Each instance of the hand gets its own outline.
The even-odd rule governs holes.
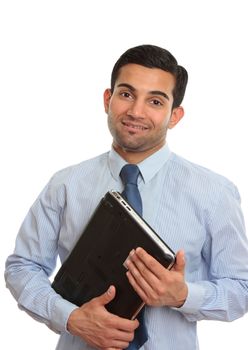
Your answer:
[[[68,331],[72,334],[80,337],[90,345],[98,349],[105,349],[110,350],[115,349],[123,349],[128,347],[130,341],[132,341],[134,336],[134,330],[138,327],[139,323],[136,319],[132,321],[115,315],[108,312],[105,307],[115,296],[116,291],[114,286],[111,286],[105,293],[100,296],[95,298],[76,309],[70,314],[67,325]]]
[[[188,289],[184,278],[185,260],[183,251],[179,251],[176,256],[176,263],[170,271],[164,267],[155,259],[142,248],[138,248],[132,251],[129,256],[126,263],[128,268],[127,276],[130,283],[141,298],[147,305],[154,306],[164,306],[179,307],[183,305],[187,297]]]

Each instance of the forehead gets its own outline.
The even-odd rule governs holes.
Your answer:
[[[140,65],[134,64],[127,64],[120,69],[115,85],[115,87],[121,84],[128,84],[132,86],[137,90],[141,89],[149,91],[156,90],[164,91],[164,92],[172,94],[175,84],[175,80],[174,76],[170,73],[158,68],[148,68]]]

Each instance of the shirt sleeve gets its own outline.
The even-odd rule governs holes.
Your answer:
[[[207,267],[209,277],[202,281],[188,282],[188,296],[186,301],[182,307],[176,310],[182,313],[190,321],[195,321],[205,319],[231,321],[244,315],[248,310],[248,245],[244,221],[240,205],[240,199],[239,194],[235,186],[222,188],[215,209],[210,217],[206,226],[206,240],[201,253]]]
[[[19,307],[24,310],[35,319],[46,324],[51,329],[59,333],[66,330],[67,321],[70,314],[77,306],[76,306],[65,300],[53,290],[49,278],[54,270],[56,263],[58,252],[58,242],[62,215],[65,201],[65,189],[61,186],[55,186],[52,180],[42,192],[29,211],[23,223],[17,236],[15,249],[13,254],[9,256],[6,262],[6,267],[5,274],[6,284],[17,301]]]

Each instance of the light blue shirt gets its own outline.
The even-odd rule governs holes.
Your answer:
[[[189,293],[186,301],[182,308],[158,307],[145,307],[145,317],[149,335],[149,339],[144,346],[143,350],[190,350],[199,349],[196,331],[196,321],[205,319],[230,321],[242,316],[248,309],[248,245],[244,222],[240,206],[240,198],[236,187],[227,179],[180,157],[170,151],[167,145],[139,164],[140,171],[139,186],[143,204],[143,215],[145,219],[174,251],[184,248],[186,255],[186,277]],[[32,206],[23,223],[17,237],[15,250],[6,263],[6,279],[8,287],[22,309],[61,335],[56,350],[79,350],[91,348],[81,340],[69,334],[66,329],[67,319],[76,306],[63,299],[51,288],[49,278],[54,270],[58,253],[63,263],[79,237],[98,203],[107,191],[113,189],[122,192],[123,187],[119,174],[125,162],[112,148],[112,151],[63,170],[55,174]]]

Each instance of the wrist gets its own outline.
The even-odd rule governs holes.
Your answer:
[[[77,309],[74,309],[71,313],[68,318],[66,327],[68,332],[72,334],[74,334],[74,328],[75,320],[77,319],[77,315],[79,308],[75,308]]]
[[[184,286],[181,290],[179,294],[179,299],[178,297],[176,305],[174,305],[174,307],[179,308],[183,306],[187,299],[188,293],[188,288],[187,284],[184,284]]]

